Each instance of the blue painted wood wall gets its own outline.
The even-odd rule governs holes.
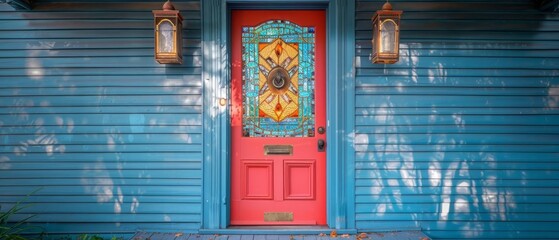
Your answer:
[[[532,1],[400,1],[391,1],[394,8],[404,10],[402,21],[400,62],[394,65],[373,65],[368,60],[370,49],[370,20],[373,11],[380,8],[383,1],[358,1],[356,5],[356,133],[355,137],[356,161],[356,222],[358,229],[420,228],[436,239],[472,238],[477,239],[509,238],[532,239],[557,239],[559,231],[559,59],[559,15],[540,12]]]
[[[0,204],[4,211],[25,195],[43,186],[29,201],[35,204],[22,212],[37,214],[30,222],[43,223],[49,233],[88,232],[132,232],[138,229],[195,231],[199,228],[201,219],[202,98],[201,94],[200,1],[174,1],[185,17],[184,28],[184,64],[180,66],[163,66],[153,60],[153,19],[151,10],[161,8],[163,1],[140,2],[80,1],[38,1],[32,11],[15,11],[5,4],[0,4]]]
[[[356,1],[356,107],[355,111],[356,225],[360,231],[421,228],[434,238],[511,238],[556,239],[559,229],[559,105],[559,15],[539,12],[536,4],[528,0],[500,1],[391,1],[394,7],[405,11],[402,22],[401,61],[394,65],[371,65],[368,60],[370,49],[370,17],[385,1]],[[201,219],[202,97],[200,1],[174,1],[185,17],[184,36],[185,65],[164,67],[153,61],[151,10],[161,7],[159,2],[45,1],[37,3],[31,12],[16,11],[0,3],[0,205],[3,210],[39,186],[44,187],[29,200],[36,204],[24,213],[39,213],[32,221],[44,224],[49,232],[127,232],[139,229],[198,231]]]

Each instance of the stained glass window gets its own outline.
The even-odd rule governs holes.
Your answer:
[[[267,22],[255,27],[242,27],[242,58],[243,64],[242,68],[243,90],[243,134],[246,137],[314,137],[315,114],[314,81],[315,60],[314,62],[315,38],[314,27],[301,27],[289,21],[276,20]]]

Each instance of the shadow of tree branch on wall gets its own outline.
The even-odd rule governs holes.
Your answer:
[[[540,61],[523,69],[505,69],[521,63],[508,58],[485,60],[482,56],[501,53],[484,50],[513,48],[520,59],[534,50],[520,48],[525,44],[443,43],[424,44],[403,42],[400,62],[394,65],[374,66],[367,62],[364,56],[358,56],[358,72],[356,92],[356,128],[355,141],[357,178],[356,195],[358,228],[376,229],[407,228],[421,228],[434,238],[489,238],[494,237],[517,238],[532,237],[533,231],[544,231],[555,223],[546,221],[559,212],[550,201],[558,196],[550,190],[558,186],[554,176],[559,170],[558,156],[559,130],[556,86],[559,80],[557,70],[543,70],[557,65],[557,61]],[[470,62],[462,58],[481,56]],[[442,53],[450,56],[438,58]],[[453,53],[463,57],[452,57]],[[536,236],[549,236],[543,233]]]

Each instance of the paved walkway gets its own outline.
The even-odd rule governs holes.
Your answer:
[[[130,240],[431,240],[426,235],[419,231],[395,231],[393,232],[362,233],[357,235],[349,235],[345,234],[335,235],[326,234],[314,235],[203,235],[195,234],[173,233],[145,232],[137,232]]]

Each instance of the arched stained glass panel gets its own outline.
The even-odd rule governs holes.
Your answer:
[[[247,26],[242,28],[242,50],[243,108],[243,136],[248,137],[314,137],[315,109],[314,89],[315,53],[315,27],[302,27],[288,21],[275,20],[266,22],[256,27]]]

